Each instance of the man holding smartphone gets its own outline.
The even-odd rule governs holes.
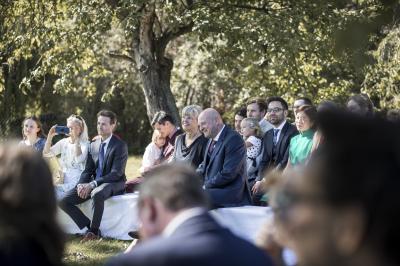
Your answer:
[[[87,226],[88,230],[82,241],[94,240],[101,237],[101,233],[99,229],[104,209],[104,201],[114,195],[123,194],[126,179],[125,170],[128,155],[127,144],[112,134],[116,126],[116,115],[112,111],[102,110],[97,115],[97,126],[98,134],[102,137],[91,143],[90,150],[84,171],[83,171],[76,187],[69,191],[61,201],[60,206],[74,221],[81,230]],[[90,199],[93,199],[93,216],[91,221],[76,205],[77,205]]]

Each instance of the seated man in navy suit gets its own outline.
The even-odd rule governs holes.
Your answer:
[[[104,209],[104,201],[114,195],[118,195],[124,193],[126,177],[125,174],[125,169],[128,156],[127,145],[117,137],[113,135],[113,131],[116,125],[116,114],[107,110],[102,110],[97,115],[97,127],[98,133],[101,137],[91,144],[90,151],[87,160],[85,168],[81,175],[76,187],[70,190],[60,202],[60,206],[74,221],[81,230],[87,226],[88,230],[82,241],[97,239],[101,236],[99,229]],[[85,216],[81,210],[76,205],[85,202],[91,198],[93,199],[93,215],[92,220]]]
[[[198,122],[200,129],[206,138],[210,139],[206,149],[203,161],[199,166],[197,171],[204,179],[204,188],[210,197],[214,208],[223,207],[241,206],[251,204],[251,197],[247,182],[246,157],[246,149],[245,144],[241,136],[235,131],[231,129],[224,124],[220,115],[215,109],[209,108],[201,113],[198,118]]]
[[[267,173],[273,169],[282,170],[286,167],[289,156],[289,145],[292,137],[298,134],[296,127],[286,121],[288,114],[288,104],[283,98],[274,96],[269,98],[267,101],[267,118],[273,126],[273,129],[266,132],[263,138],[262,158],[258,168],[258,175],[256,178],[256,182],[252,188],[253,196],[253,202],[257,205],[261,204],[260,200],[263,194],[261,187],[263,178]]]
[[[139,218],[142,224],[140,231],[142,241],[129,252],[110,260],[106,265],[111,266],[145,265],[150,266],[184,266],[188,265],[195,266],[215,265],[222,266],[240,266],[244,265],[261,266],[269,266],[273,264],[266,254],[250,243],[236,236],[227,229],[222,227],[208,214],[206,206],[207,202],[206,196],[201,187],[200,179],[189,165],[173,164],[163,165],[150,171],[141,185],[139,197]]]

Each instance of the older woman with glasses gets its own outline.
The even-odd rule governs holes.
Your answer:
[[[56,190],[57,198],[61,199],[67,191],[75,187],[83,170],[84,170],[89,148],[88,131],[85,121],[82,117],[76,115],[72,115],[67,118],[67,126],[70,132],[57,133],[55,124],[49,131],[46,143],[43,151],[44,157],[51,157],[61,155],[59,159],[60,167],[60,173],[63,178],[62,184],[56,184]],[[69,137],[60,140],[51,147],[53,137],[58,134],[64,134]]]
[[[182,113],[182,127],[185,133],[178,136],[176,140],[174,153],[173,156],[173,161],[187,162],[191,163],[193,167],[197,168],[200,163],[202,162],[208,140],[204,137],[200,131],[198,126],[198,122],[197,118],[202,111],[201,107],[197,105],[190,105],[183,108]]]

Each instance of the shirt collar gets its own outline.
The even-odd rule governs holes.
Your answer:
[[[212,139],[216,142],[217,142],[222,132],[225,127],[225,125],[223,125],[222,129],[221,129],[215,138]]]
[[[107,146],[113,135],[111,134],[108,138],[103,141],[101,141],[102,144],[103,142],[105,146]]]
[[[274,129],[277,129],[282,130],[282,129],[286,122],[286,120],[284,120],[278,127],[274,127]]]
[[[178,227],[186,221],[193,217],[200,215],[206,212],[205,208],[201,207],[196,207],[185,210],[182,211],[172,219],[164,229],[162,233],[162,236],[167,237],[171,236],[177,229]]]
[[[173,131],[168,135],[168,138],[171,139],[177,131],[178,131],[179,127],[175,127]]]

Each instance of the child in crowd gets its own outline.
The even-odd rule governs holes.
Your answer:
[[[152,138],[152,142],[146,147],[145,152],[143,156],[142,163],[140,170],[140,172],[142,176],[148,171],[160,163],[159,159],[160,159],[163,145],[164,146],[166,139],[162,137],[159,131],[155,130],[153,133]]]
[[[258,120],[254,118],[244,118],[241,123],[241,132],[243,137],[245,141],[247,152],[247,170],[249,181],[253,179],[253,173],[257,167],[256,163],[256,159],[260,152],[261,146],[261,142],[260,135],[261,131]]]

